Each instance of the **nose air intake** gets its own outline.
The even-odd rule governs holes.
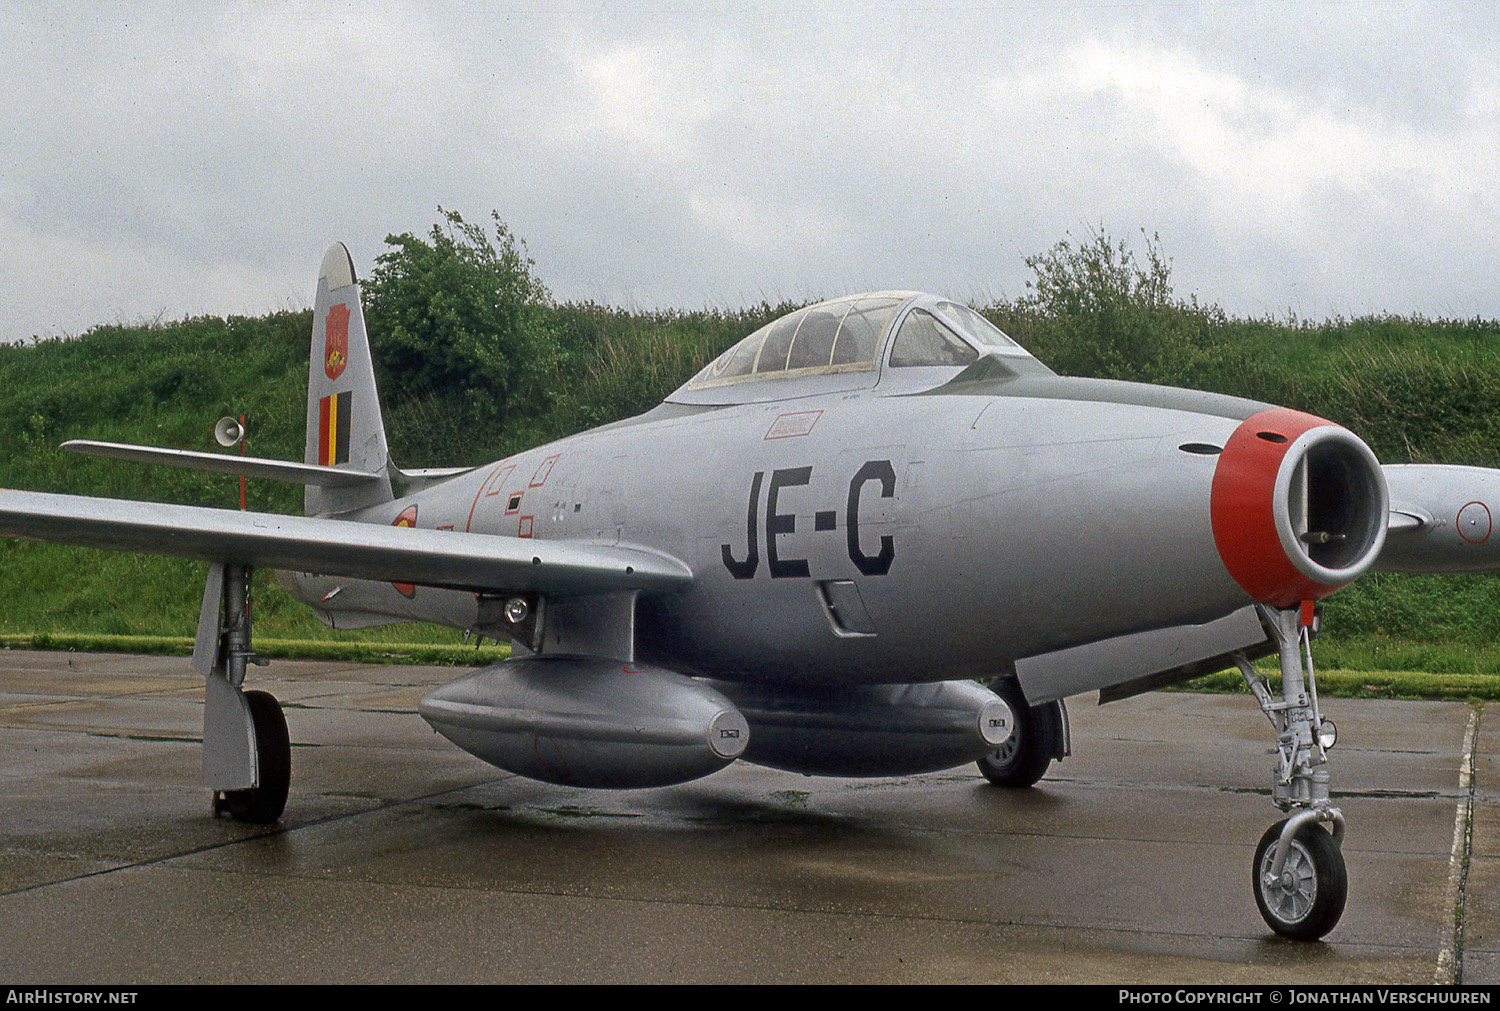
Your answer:
[[[1346,429],[1314,416],[1292,410],[1274,409],[1257,413],[1242,423],[1226,444],[1217,464],[1211,491],[1211,517],[1216,546],[1229,574],[1254,600],[1277,607],[1292,607],[1304,600],[1322,598],[1357,578],[1370,567],[1384,544],[1389,503],[1383,474],[1371,449]]]

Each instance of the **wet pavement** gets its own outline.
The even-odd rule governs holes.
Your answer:
[[[292,794],[282,824],[264,829],[212,818],[199,771],[203,687],[184,659],[0,650],[0,981],[13,983],[334,982],[742,982],[1430,983],[1447,975],[1466,983],[1500,983],[1500,773],[1494,712],[1454,703],[1324,700],[1341,736],[1332,760],[1336,801],[1347,818],[1348,909],[1324,943],[1288,943],[1263,926],[1250,891],[1252,848],[1278,814],[1269,801],[1269,728],[1248,697],[1154,694],[1100,708],[1087,696],[1070,704],[1074,752],[1031,791],[994,790],[970,767],[939,774],[867,780],[806,777],[740,765],[680,787],[620,792],[569,789],[517,779],[452,748],[415,716],[417,698],[461,670],[279,661],[249,678],[285,703],[293,744]]]

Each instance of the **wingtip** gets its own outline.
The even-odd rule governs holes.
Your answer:
[[[320,272],[320,278],[326,280],[329,291],[353,284],[357,280],[350,254],[342,242],[336,242],[329,248],[323,260]]]

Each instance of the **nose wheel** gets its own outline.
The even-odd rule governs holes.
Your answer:
[[[1316,940],[1328,933],[1340,919],[1347,897],[1347,874],[1341,851],[1331,835],[1313,821],[1294,830],[1288,839],[1279,874],[1276,869],[1277,847],[1291,818],[1270,827],[1261,838],[1253,862],[1254,891],[1259,910],[1266,923],[1279,934],[1298,940]]]

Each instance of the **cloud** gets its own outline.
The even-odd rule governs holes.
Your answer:
[[[557,296],[680,307],[838,294],[854,288],[915,287],[980,298],[1022,294],[1027,256],[1080,229],[1159,232],[1180,288],[1239,312],[1452,312],[1500,316],[1500,284],[1493,275],[1500,214],[1489,178],[1500,118],[1500,55],[1481,14],[1413,3],[1345,10],[1276,4],[1086,8],[869,7],[854,16],[837,5],[662,5],[610,14],[589,3],[450,9],[389,0],[355,5],[231,4],[183,13],[165,4],[113,9],[93,18],[66,4],[0,8],[12,88],[0,94],[0,231],[15,243],[0,258],[11,284],[0,305],[0,335],[80,329],[101,320],[203,311],[210,293],[227,314],[311,296],[311,278],[327,242],[344,238],[366,271],[388,233],[429,229],[440,204],[478,221],[493,207],[526,243]],[[131,283],[81,290],[56,280],[79,261]]]
[[[1190,171],[1223,214],[1251,214],[1260,226],[1287,238],[1329,223],[1319,220],[1323,192],[1346,192],[1376,215],[1389,216],[1409,207],[1414,196],[1436,211],[1488,197],[1493,190],[1490,167],[1475,155],[1500,148],[1500,121],[1482,113],[1443,128],[1390,120],[1369,106],[1343,106],[1211,68],[1195,55],[1184,51],[1112,47],[1093,40],[1069,50],[1053,78],[1040,86],[1054,93],[1110,98],[1115,122]]]

